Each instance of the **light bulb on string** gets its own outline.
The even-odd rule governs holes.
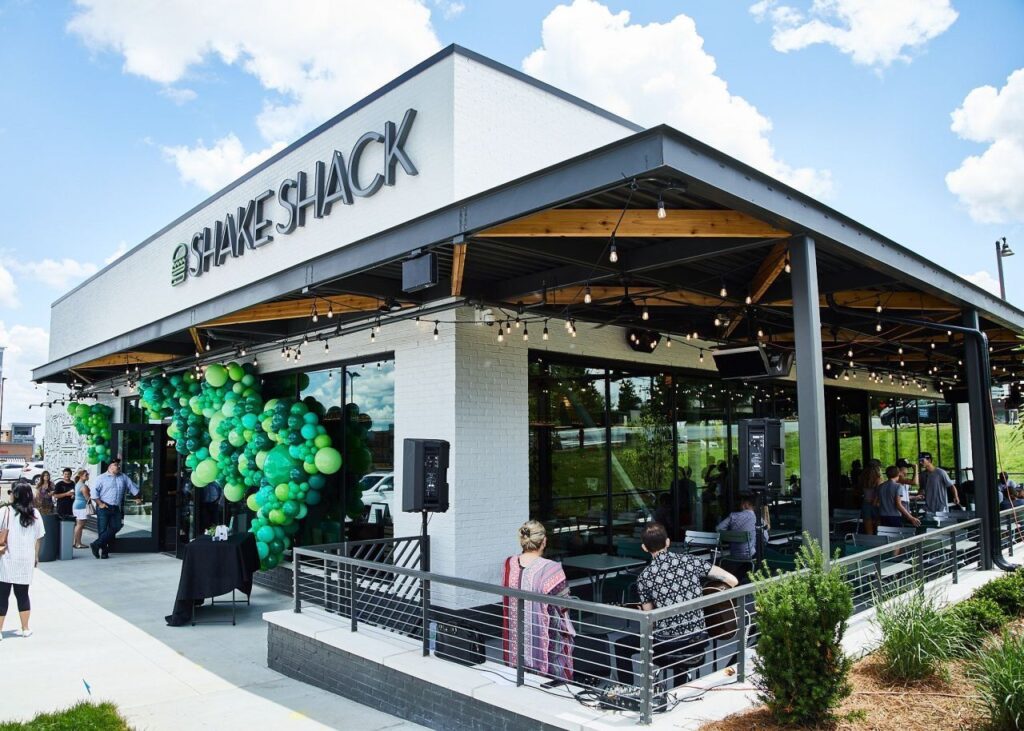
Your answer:
[[[719,292],[720,297],[724,299],[728,296],[728,292],[723,278],[721,281],[721,286]]]
[[[328,319],[333,319],[334,315],[333,304],[329,302],[329,306],[326,314]]]
[[[703,349],[700,349],[699,356],[699,362],[702,363],[704,362],[704,353]]]
[[[500,343],[504,342],[504,332],[500,324],[498,330],[497,341]]]
[[[524,324],[523,333],[523,334],[522,338],[524,342],[529,340],[528,325]]]
[[[318,322],[319,317],[316,305],[314,302],[312,309],[311,321],[314,323]]]
[[[660,195],[657,204],[657,215],[658,219],[664,219],[667,217],[667,213],[664,201]]]
[[[750,305],[752,304],[752,296],[748,293],[745,299],[745,304],[749,306]]]
[[[792,270],[790,259],[788,253],[787,254],[785,260],[784,270],[786,274],[791,274]]]
[[[760,338],[764,338],[764,331],[763,329],[759,327],[757,331],[757,337]]]
[[[716,327],[718,327],[722,325],[721,319],[719,315],[716,315],[713,322]]]
[[[585,304],[592,304],[592,296],[591,289],[588,284],[585,288],[584,300]]]
[[[649,321],[650,317],[649,311],[646,304],[644,304],[641,315],[641,319],[644,321]]]
[[[672,340],[670,336],[666,336],[666,348],[671,348],[672,346]]]
[[[326,353],[330,351],[329,341],[325,340],[324,343],[324,352]]]
[[[545,320],[545,322],[542,335],[542,339],[546,342],[549,338],[549,333],[548,329],[547,320]]]
[[[881,321],[879,320],[876,324],[875,328],[876,332],[881,333],[883,328],[882,325]]]
[[[376,338],[376,334],[373,329],[371,329],[370,334],[370,342],[371,344],[375,343]]]
[[[439,338],[439,331],[438,329],[439,321],[435,321],[434,325],[433,334],[433,338],[436,342]]]
[[[505,323],[506,334],[511,334],[512,326],[512,325],[510,320],[506,320]]]
[[[516,329],[519,329],[521,325],[521,321],[519,316],[517,315],[515,319],[515,325]]]
[[[612,263],[617,263],[619,258],[618,256],[617,247],[614,236],[613,236],[610,243],[609,256],[609,261]]]

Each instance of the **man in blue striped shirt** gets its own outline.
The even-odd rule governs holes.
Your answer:
[[[137,497],[140,491],[138,486],[127,476],[120,473],[120,459],[115,459],[109,465],[107,471],[96,480],[91,490],[92,498],[97,503],[97,518],[99,534],[97,540],[89,545],[95,558],[109,558],[109,545],[123,525],[122,505],[127,491]]]

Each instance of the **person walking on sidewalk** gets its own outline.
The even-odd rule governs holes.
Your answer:
[[[33,506],[33,491],[29,484],[18,484],[12,489],[13,503],[0,510],[0,528],[8,531],[5,551],[0,556],[0,640],[5,619],[9,606],[9,599],[12,588],[15,595],[20,616],[21,630],[17,633],[23,637],[28,637],[33,633],[29,627],[30,606],[29,591],[34,569],[38,564],[39,547],[45,531],[40,513]]]
[[[122,505],[127,491],[134,496],[139,496],[139,487],[126,475],[121,474],[119,458],[109,464],[107,471],[96,480],[91,492],[97,506],[98,538],[89,545],[95,558],[109,558],[110,544],[123,525]]]

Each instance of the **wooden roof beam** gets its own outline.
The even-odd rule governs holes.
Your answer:
[[[761,299],[778,277],[784,270],[787,259],[788,247],[786,243],[780,242],[775,244],[761,263],[750,284],[749,295],[752,304],[759,303]],[[743,320],[743,311],[736,313],[724,331],[724,337],[729,338]]]
[[[147,352],[128,352],[105,356],[81,364],[75,368],[87,368],[122,367],[132,365],[140,365],[166,362],[179,357],[172,354]]]
[[[451,295],[454,297],[461,296],[464,277],[466,253],[467,244],[462,243],[453,245],[453,256],[451,278]]]
[[[639,209],[627,210],[624,215],[619,209],[555,209],[544,211],[479,232],[480,236],[505,238],[520,237],[608,237],[617,229],[617,235],[624,238],[634,237],[707,238],[787,238],[790,233],[765,223],[751,216],[731,210],[671,210],[665,218],[659,218],[657,209]]]
[[[315,301],[322,318],[329,305],[336,314],[342,315],[346,313],[376,311],[382,303],[382,299],[361,295],[347,294],[288,300],[260,304],[204,323],[199,327],[210,328],[231,325],[308,317],[312,314]]]

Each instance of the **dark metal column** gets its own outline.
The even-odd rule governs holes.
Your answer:
[[[998,507],[994,499],[995,493],[996,461],[994,424],[991,397],[991,378],[986,339],[980,344],[968,343],[965,337],[965,379],[968,390],[974,490],[977,513],[982,525],[981,567],[985,570],[992,570],[994,545],[998,545]],[[977,311],[969,310],[963,313],[963,325],[974,330],[980,330]]]
[[[826,428],[821,334],[815,244],[809,236],[797,236],[790,240],[789,249],[792,272],[791,280],[796,354],[798,423],[803,530],[820,543],[824,554],[829,556],[828,487],[826,457]]]

